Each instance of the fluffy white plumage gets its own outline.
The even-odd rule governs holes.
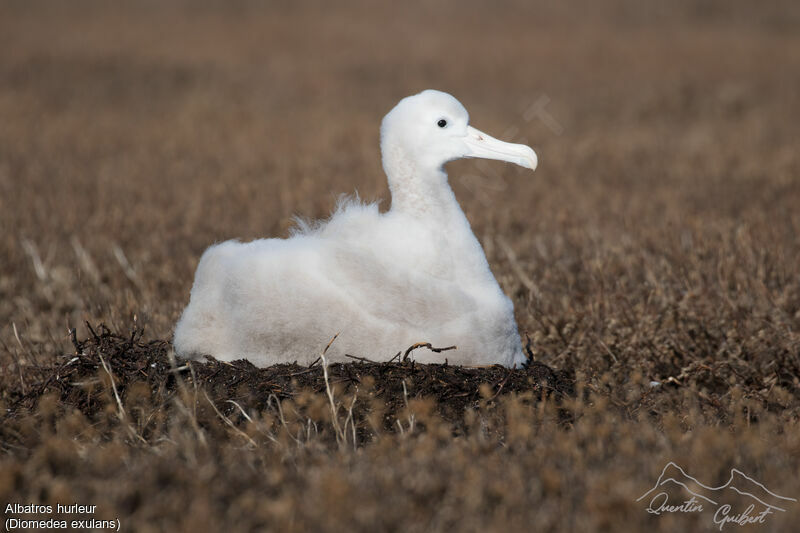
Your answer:
[[[310,364],[336,333],[340,334],[327,353],[329,360],[343,360],[345,354],[384,360],[420,341],[438,346],[457,345],[457,350],[439,354],[423,348],[412,353],[417,362],[443,361],[446,356],[451,363],[467,365],[489,364],[520,365],[525,361],[510,299],[503,293],[490,270],[486,257],[449,185],[442,165],[460,157],[479,157],[506,160],[535,170],[536,154],[527,146],[501,142],[468,126],[468,113],[454,97],[438,91],[428,90],[402,100],[385,116],[381,128],[381,151],[392,196],[391,209],[382,215],[375,204],[363,204],[356,200],[342,200],[329,220],[316,224],[300,224],[289,239],[262,239],[246,243],[231,240],[209,247],[199,261],[189,303],[176,326],[174,344],[177,354],[186,357],[211,355],[221,360],[247,359],[259,366],[295,361]]]

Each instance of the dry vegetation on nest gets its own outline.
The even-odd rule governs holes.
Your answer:
[[[510,2],[501,9],[470,3],[435,2],[399,13],[346,1],[334,12],[290,4],[179,2],[108,7],[92,2],[5,2],[0,9],[0,420],[0,502],[75,502],[99,505],[97,518],[119,518],[127,530],[468,530],[684,530],[713,527],[707,513],[651,517],[635,499],[652,486],[667,461],[674,461],[709,484],[721,484],[736,466],[778,493],[800,498],[800,158],[796,152],[800,131],[800,15],[796,3],[617,1],[574,9],[543,2]],[[339,193],[357,189],[365,200],[389,197],[376,148],[379,118],[400,98],[429,86],[453,92],[470,110],[475,125],[499,137],[530,142],[542,158],[533,177],[498,163],[455,162],[448,166],[451,182],[500,283],[512,299],[538,364],[524,371],[360,362],[344,365],[256,369],[244,363],[171,361],[168,338],[187,297],[197,259],[208,244],[224,239],[287,234],[292,215],[326,216]],[[787,531],[800,517],[800,503],[769,519],[766,530]]]

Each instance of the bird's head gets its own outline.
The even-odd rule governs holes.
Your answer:
[[[423,168],[439,168],[447,162],[458,158],[481,158],[507,161],[535,171],[538,161],[536,153],[529,146],[501,141],[486,134],[469,125],[469,114],[461,103],[449,94],[434,90],[426,90],[418,94],[402,99],[384,118],[381,127],[381,140],[384,162],[396,159],[391,152],[399,149],[406,158],[413,160],[414,164]]]

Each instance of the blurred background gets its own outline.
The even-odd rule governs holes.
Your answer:
[[[797,2],[615,0],[607,2],[456,1],[406,2],[392,6],[352,0],[337,2],[244,1],[38,2],[5,0],[0,6],[0,339],[5,350],[46,354],[65,345],[67,329],[89,320],[125,330],[134,319],[153,337],[166,339],[187,300],[196,262],[206,246],[223,239],[286,236],[293,216],[326,217],[339,194],[355,192],[388,208],[388,190],[380,163],[378,128],[382,116],[401,98],[430,87],[450,92],[468,108],[474,125],[497,137],[533,145],[541,159],[535,175],[501,163],[451,162],[450,181],[504,289],[514,298],[521,329],[529,331],[549,362],[570,364],[567,332],[591,315],[598,336],[613,328],[613,299],[604,309],[600,295],[614,292],[621,300],[642,286],[658,287],[664,302],[679,302],[693,290],[721,287],[709,306],[731,299],[726,290],[746,292],[755,272],[766,288],[764,311],[778,307],[796,327],[798,289],[790,282],[800,258],[797,205],[800,200],[800,9]],[[641,317],[658,315],[664,309],[634,307]],[[735,260],[744,249],[752,264]]]

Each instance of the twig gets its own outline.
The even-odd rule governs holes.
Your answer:
[[[85,324],[87,328],[91,334],[96,343],[99,343],[100,339],[99,337],[92,327],[88,321],[86,321]]]
[[[308,368],[305,370],[288,374],[289,377],[293,377],[307,374],[313,371],[315,369],[311,368]]]
[[[126,414],[119,395],[117,389],[115,381],[110,369],[108,365],[99,350],[98,350],[97,354],[101,362],[103,368],[109,377],[114,395],[119,409],[118,415],[121,421],[124,422],[126,418]]]
[[[353,414],[353,409],[357,398],[358,388],[356,387],[352,400],[348,409],[348,415],[345,421],[342,433],[346,435],[348,423],[351,425],[353,441],[353,447],[355,452],[357,448],[357,439],[356,426]]]
[[[527,355],[527,363],[525,364],[529,364],[534,361],[535,361],[535,357],[531,347],[531,340],[529,335],[526,330],[525,335],[526,339],[526,343],[524,347],[526,351]]]
[[[111,383],[113,392],[118,408],[118,416],[121,422],[131,434],[143,443],[147,442],[128,422],[126,413],[121,401],[116,385],[115,380],[111,371],[110,367],[106,362],[99,350],[98,350],[97,354],[100,360],[104,370],[107,374]]]
[[[236,426],[229,418],[222,414],[208,395],[204,390],[203,394],[208,402],[216,413],[222,420],[239,434],[245,438],[253,447],[257,447],[257,443],[248,435],[243,431]]]
[[[323,374],[326,390],[330,405],[332,418],[332,422],[337,438],[337,442],[341,445],[346,442],[346,435],[339,425],[337,409],[330,383],[328,371],[328,362],[326,356],[328,350],[339,334],[338,332],[329,342],[321,354],[320,357],[322,361]]]
[[[403,379],[402,382],[404,403],[408,414],[409,427],[408,429],[409,433],[413,433],[415,426],[415,414],[411,412],[409,405],[408,398],[408,394],[405,379]],[[404,436],[405,433],[402,426],[398,418],[398,424],[401,428],[401,432]]]
[[[509,369],[505,377],[500,383],[498,388],[494,395],[490,398],[490,400],[494,400],[500,393],[507,382],[511,375],[514,370],[514,368],[510,368],[512,369]]]
[[[77,332],[76,328],[69,328],[69,333],[70,339],[75,349],[75,355],[82,355],[82,347],[81,343],[77,339]]]
[[[237,407],[241,413],[243,417],[245,417],[248,421],[252,423],[253,421],[251,417],[246,413],[240,404],[233,400],[226,400],[226,403],[230,403]]]
[[[267,401],[267,408],[271,407],[273,399],[274,400],[281,424],[289,437],[294,440],[297,445],[300,446],[302,442],[296,437],[290,431],[283,412],[279,398],[273,393],[268,396]]]
[[[432,347],[431,343],[419,342],[409,347],[405,352],[402,358],[402,362],[406,361],[409,355],[413,350],[424,347],[434,352],[439,353],[445,351],[457,349],[457,346],[453,345],[448,347],[438,348]]]
[[[344,356],[358,361],[367,363],[378,364],[378,362],[363,357],[351,355],[349,354],[344,354]]]
[[[172,374],[174,374],[176,382],[181,393],[174,396],[173,400],[178,409],[185,415],[190,422],[199,442],[205,447],[207,441],[205,435],[198,423],[196,415],[197,396],[196,381],[194,378],[194,372],[189,363],[187,363],[192,374],[195,390],[193,411],[189,410],[182,399],[182,395],[188,397],[189,393],[185,383],[179,371],[174,371],[178,368],[174,350],[170,349],[166,351]]]

